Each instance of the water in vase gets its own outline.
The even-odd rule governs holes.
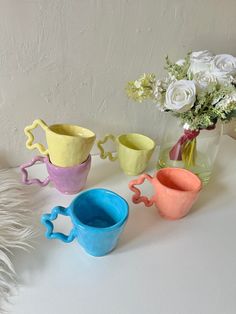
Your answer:
[[[170,160],[169,155],[169,151],[171,150],[172,146],[167,146],[169,147],[163,148],[160,152],[157,167],[158,168],[172,167],[185,168],[191,171],[197,175],[198,175],[201,180],[203,183],[203,185],[206,185],[209,181],[212,172],[213,164],[210,159],[207,155],[197,151],[197,155],[196,162],[195,166],[189,167],[191,168],[186,168],[183,161],[174,160]]]

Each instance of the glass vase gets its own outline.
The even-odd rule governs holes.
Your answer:
[[[210,179],[215,160],[219,149],[220,141],[223,131],[223,125],[219,122],[211,128],[198,130],[189,131],[185,126],[181,126],[178,119],[172,119],[172,124],[168,123],[166,126],[160,149],[159,157],[157,166],[158,168],[171,167],[185,168],[198,175],[204,185],[206,185]]]

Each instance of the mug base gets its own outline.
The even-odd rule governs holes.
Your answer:
[[[165,214],[159,210],[159,213],[162,218],[169,220],[178,220],[185,217],[188,213],[184,214],[186,215],[172,217]]]
[[[85,253],[86,253],[94,257],[101,257],[105,256],[109,254],[116,249],[117,245],[117,243],[114,247],[109,250],[104,252],[104,251],[102,252],[90,251],[86,249],[83,247]]]
[[[65,195],[72,195],[77,194],[85,188],[83,186],[81,189],[74,191],[64,191],[56,189],[59,191],[59,192]]]
[[[137,172],[139,173],[127,171],[123,170],[124,174],[128,175],[129,176],[137,176],[141,174],[143,172]]]
[[[102,257],[107,255],[113,251],[114,249],[113,247],[113,249],[107,252],[97,253],[99,252],[93,252],[87,251],[85,248],[84,250],[86,253],[94,257]]]

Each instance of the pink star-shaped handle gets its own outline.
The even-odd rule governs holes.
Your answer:
[[[36,184],[42,186],[42,187],[47,185],[50,181],[49,175],[46,179],[45,178],[42,182],[41,180],[36,178],[30,179],[28,177],[28,172],[26,169],[32,166],[38,161],[42,163],[45,163],[45,161],[47,158],[48,157],[36,156],[31,161],[31,162],[21,165],[20,169],[22,174],[22,182],[27,185]]]

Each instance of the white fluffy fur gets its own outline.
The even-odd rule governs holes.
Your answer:
[[[12,250],[16,248],[26,250],[31,247],[30,243],[35,235],[35,226],[33,222],[33,213],[30,207],[29,199],[27,190],[25,186],[23,186],[18,177],[13,170],[0,170],[0,245],[0,311],[2,314],[2,303],[7,300],[12,288],[16,282],[16,276],[13,265],[10,259],[12,254]]]

